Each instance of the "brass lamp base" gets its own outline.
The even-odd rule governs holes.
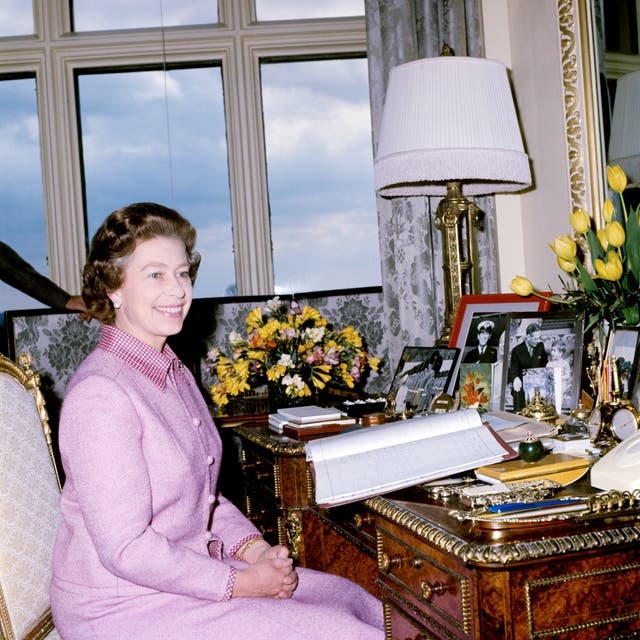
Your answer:
[[[436,344],[440,346],[448,345],[452,332],[461,296],[479,292],[479,284],[477,240],[477,231],[479,220],[477,206],[462,195],[461,185],[460,181],[447,182],[447,194],[440,202],[435,215],[435,224],[442,234],[443,267],[444,277],[445,309],[444,329]]]

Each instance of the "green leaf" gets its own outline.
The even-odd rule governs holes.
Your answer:
[[[636,281],[640,281],[640,223],[638,219],[638,207],[636,210],[632,210],[628,217],[626,229],[626,241],[625,246],[627,254],[628,268],[635,277]]]
[[[623,308],[622,312],[624,319],[624,323],[629,326],[633,326],[637,325],[640,321],[640,314],[637,303],[632,306]]]
[[[577,268],[579,275],[580,281],[583,287],[586,292],[594,293],[598,291],[598,288],[591,276],[586,270],[580,261],[578,259],[577,264]]]
[[[605,254],[601,244],[595,232],[591,228],[587,232],[586,236],[591,256],[592,264],[594,260],[598,258],[603,259],[605,258]]]

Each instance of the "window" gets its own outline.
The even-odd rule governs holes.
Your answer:
[[[2,196],[2,214],[0,218],[0,239],[7,243],[35,268],[44,273],[48,273],[47,256],[47,243],[44,214],[38,121],[35,77],[5,77],[0,79],[0,146],[4,151],[0,156],[0,192]],[[0,281],[0,309],[20,309],[41,306],[38,302]]]
[[[16,216],[30,212],[28,236],[33,237],[34,252],[24,256],[72,293],[77,293],[89,239],[106,213],[133,201],[154,200],[178,209],[196,225],[203,261],[195,292],[197,296],[248,295],[380,284],[366,64],[366,37],[362,1],[324,4],[341,7],[343,17],[285,13],[262,16],[252,0],[162,0],[91,2],[33,2],[34,18],[11,14],[6,22],[38,25],[38,32],[16,47],[14,38],[0,40],[0,77],[30,76],[32,149],[38,189],[29,188],[29,198],[39,197],[39,209],[25,200]],[[2,239],[24,252],[19,236],[9,229]],[[294,2],[289,6],[301,8],[315,3]],[[5,123],[5,131],[15,130],[15,124]]]
[[[377,247],[378,235],[375,215],[375,198],[371,183],[371,141],[366,58],[262,64],[261,70],[275,284],[276,291],[284,293],[327,289],[327,283],[348,282],[349,286],[371,286],[371,274],[379,270]],[[309,269],[301,269],[304,264],[314,265]]]
[[[199,231],[198,248],[205,266],[200,273],[196,285],[196,295],[203,291],[208,295],[223,296],[236,288],[234,267],[232,230],[221,70],[219,66],[159,70],[107,73],[81,73],[78,78],[78,93],[81,117],[82,147],[88,236],[93,236],[106,214],[127,203],[151,200],[171,204],[178,210],[185,213]],[[205,265],[216,265],[209,270]]]
[[[212,0],[155,0],[103,0],[99,2],[92,0],[73,0],[73,25],[75,31],[107,30],[152,27],[180,26],[198,24],[214,23],[218,22],[216,1]]]
[[[257,19],[261,21],[302,19],[359,16],[364,16],[364,0],[324,0],[320,2],[316,0],[256,0],[256,9]]]

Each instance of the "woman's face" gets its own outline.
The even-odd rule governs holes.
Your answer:
[[[158,350],[162,350],[167,337],[176,334],[180,331],[192,301],[192,285],[189,273],[189,265],[184,244],[178,239],[171,237],[156,237],[139,243],[129,258],[124,269],[123,285],[109,296],[116,308],[115,326],[123,330]]]

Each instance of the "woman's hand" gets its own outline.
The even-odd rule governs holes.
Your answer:
[[[288,550],[284,547],[279,545],[274,547],[261,545],[257,548],[251,557],[252,562],[247,568],[238,570],[233,590],[233,597],[259,597],[290,598],[297,586],[298,577],[293,567],[293,561],[289,556]]]

